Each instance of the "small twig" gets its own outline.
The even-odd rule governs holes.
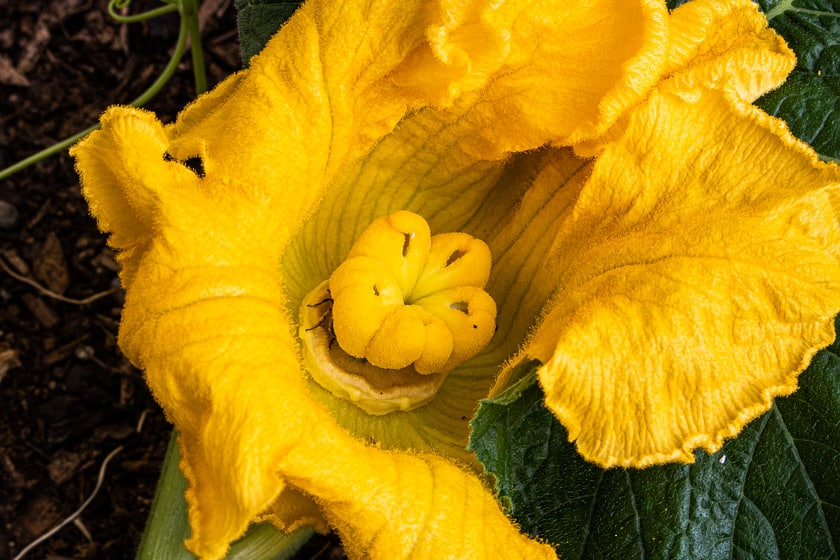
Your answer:
[[[135,433],[141,433],[145,422],[146,417],[151,410],[147,408],[142,411],[138,421],[135,428]]]
[[[90,532],[84,524],[80,517],[78,517],[73,520],[73,525],[76,526],[79,531],[84,535],[88,542],[92,543],[93,539]]]
[[[114,287],[108,290],[95,294],[83,299],[69,298],[45,288],[30,278],[19,274],[13,271],[5,262],[1,257],[0,260],[0,268],[9,275],[16,279],[33,287],[45,296],[67,303],[78,305],[85,305],[114,293],[119,290],[119,287]]]
[[[124,448],[120,446],[115,449],[104,459],[100,468],[96,484],[91,494],[77,510],[53,528],[36,539],[24,548],[13,560],[19,560],[22,558],[36,546],[49,538],[65,526],[73,521],[84,511],[94,498],[98,492],[103,482],[106,468],[111,459]]]

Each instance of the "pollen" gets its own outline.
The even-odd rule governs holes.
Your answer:
[[[448,373],[474,356],[488,344],[495,331],[496,303],[484,289],[489,278],[492,258],[488,247],[484,242],[465,233],[455,232],[431,235],[429,225],[421,216],[407,211],[401,211],[374,221],[355,242],[346,259],[330,277],[309,294],[301,305],[300,332],[310,372],[315,380],[335,395],[352,401],[373,415],[416,408],[432,399]]]

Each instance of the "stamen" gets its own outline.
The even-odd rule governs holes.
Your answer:
[[[406,211],[374,221],[354,243],[347,258],[321,286],[307,296],[301,307],[301,335],[314,379],[335,395],[352,401],[373,415],[420,407],[432,398],[448,373],[483,349],[495,333],[496,305],[483,288],[489,276],[491,256],[486,244],[464,233],[449,233],[431,236],[428,225],[420,216]],[[319,312],[326,303],[330,306],[323,315]]]

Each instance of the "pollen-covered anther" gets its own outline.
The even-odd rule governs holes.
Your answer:
[[[422,217],[405,210],[374,221],[359,237],[345,260],[328,280],[307,296],[301,308],[301,334],[314,379],[335,394],[353,401],[372,414],[416,408],[432,398],[448,373],[483,349],[495,333],[496,305],[484,288],[490,275],[491,257],[487,244],[464,233],[448,233],[431,236],[429,226]],[[317,340],[327,345],[327,350],[315,348]]]

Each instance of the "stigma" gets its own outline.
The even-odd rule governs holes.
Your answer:
[[[406,211],[400,211],[374,221],[356,240],[344,262],[303,300],[300,310],[300,331],[307,368],[315,381],[339,398],[347,399],[371,414],[378,415],[414,409],[432,400],[449,372],[474,356],[488,344],[495,332],[496,303],[484,289],[489,278],[492,258],[488,247],[483,241],[461,232],[444,233],[432,236],[427,222],[419,215]]]

